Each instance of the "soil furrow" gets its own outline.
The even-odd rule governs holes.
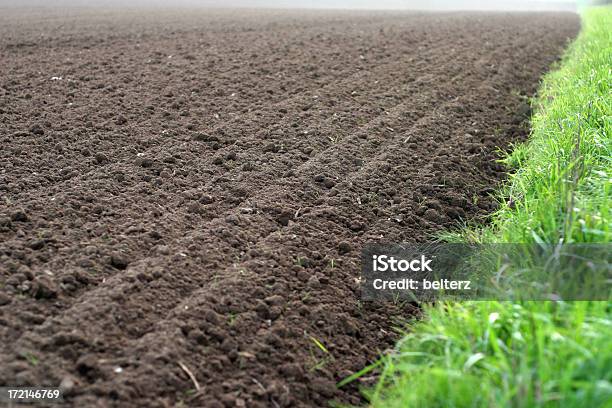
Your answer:
[[[109,190],[102,185],[101,186],[97,180],[95,180],[91,182],[94,185],[88,188],[90,189],[94,188],[98,191],[104,191]],[[165,242],[171,242],[173,237],[169,237],[165,232],[167,231],[163,231],[165,239]],[[86,186],[90,183],[78,183],[74,186],[77,188],[82,188]],[[209,187],[213,186],[213,187],[218,185],[214,179],[206,184]],[[242,184],[246,184],[250,183],[254,185],[255,185],[255,181],[253,177],[250,177],[246,183],[242,183]],[[169,146],[163,146],[157,150],[161,151],[166,150],[167,150],[172,147],[171,145]],[[100,242],[96,243],[95,241],[90,241],[89,243],[90,245],[94,245],[99,244],[96,246],[100,247]],[[137,194],[137,191],[128,192],[124,195],[130,196],[129,195]],[[107,180],[107,183],[111,186],[114,180],[110,179],[112,180]],[[259,180],[264,179],[268,175],[261,175],[263,176],[259,176]],[[172,209],[166,207],[165,211],[170,211],[170,213]],[[240,201],[236,202],[238,203],[234,203],[234,206],[239,204],[242,202]],[[245,151],[245,155],[249,155],[249,151]],[[143,227],[147,229],[148,226],[144,225],[146,226],[141,226],[141,230]],[[261,147],[255,146],[255,149],[261,149]],[[225,127],[230,127],[233,125],[230,125],[232,124],[224,126]],[[119,216],[115,215],[117,218],[121,218],[119,213]],[[234,190],[238,190],[235,188],[233,188],[229,191]],[[330,94],[333,94],[333,91],[329,91]],[[304,97],[303,99],[308,99],[308,97]],[[256,140],[257,135],[256,134],[254,140]],[[129,206],[129,200],[126,204]],[[146,252],[145,254],[139,256],[146,256]],[[181,209],[179,206],[178,210],[181,211]],[[176,144],[176,140],[172,143]],[[281,171],[281,173],[285,171],[286,169]],[[137,186],[134,190],[138,190]],[[207,190],[206,186],[203,190]],[[125,210],[129,211],[129,207]],[[134,227],[128,227],[128,231],[129,229]],[[56,204],[61,205],[61,202]],[[133,238],[138,240],[138,237]],[[203,167],[200,165],[198,165],[198,167]],[[66,254],[62,254],[63,257]],[[133,254],[131,258],[134,258]],[[117,168],[114,170],[118,170]],[[158,228],[160,227],[158,224]],[[214,190],[213,193],[215,193]],[[241,188],[243,187],[238,187]]]

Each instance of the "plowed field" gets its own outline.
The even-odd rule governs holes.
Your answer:
[[[484,222],[496,205],[490,194],[505,175],[496,150],[524,139],[528,133],[529,101],[540,79],[580,28],[577,15],[548,13],[395,13],[243,11],[146,12],[122,11],[25,12],[4,10],[0,22],[0,385],[63,386],[67,407],[164,407],[168,406],[243,407],[326,406],[328,399],[359,404],[358,384],[367,385],[371,377],[337,390],[335,382],[364,367],[398,339],[393,323],[418,312],[409,305],[360,302],[359,292],[360,250],[366,242],[422,242],[466,222]]]

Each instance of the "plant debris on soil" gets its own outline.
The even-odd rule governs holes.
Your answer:
[[[162,407],[178,404],[212,407],[326,406],[329,400],[359,404],[358,382],[337,389],[336,383],[370,363],[395,342],[394,320],[417,313],[410,305],[359,301],[360,250],[366,242],[422,242],[463,222],[482,221],[496,208],[491,193],[504,175],[496,149],[524,139],[528,133],[529,101],[541,78],[579,28],[578,16],[566,13],[395,13],[250,11],[102,12],[28,13],[4,10],[0,22],[0,386],[62,386],[67,407],[135,406]]]

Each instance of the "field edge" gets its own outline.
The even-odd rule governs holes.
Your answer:
[[[612,338],[612,324],[609,302],[482,302],[446,303],[424,308],[425,319],[406,327],[406,336],[398,343],[394,352],[381,360],[383,367],[377,386],[365,392],[374,407],[439,407],[510,406],[514,407],[555,406],[562,400],[565,407],[604,406],[611,397],[612,354],[608,338]],[[449,235],[452,240],[475,242],[587,242],[610,243],[610,218],[609,204],[612,192],[610,188],[610,77],[612,34],[605,29],[612,24],[612,7],[589,8],[582,14],[583,28],[579,36],[568,49],[559,67],[545,77],[538,96],[534,101],[536,112],[532,120],[532,134],[528,143],[516,146],[504,162],[515,170],[500,193],[500,209],[495,213],[489,226]],[[568,185],[565,177],[569,174],[576,175]]]

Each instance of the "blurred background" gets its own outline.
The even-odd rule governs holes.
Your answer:
[[[581,0],[575,1],[553,0],[504,0],[498,1],[476,0],[0,0],[0,7],[49,7],[53,8],[66,7],[189,7],[206,7],[289,8],[344,9],[403,9],[426,10],[525,10],[534,11],[557,10],[574,10],[588,3],[610,3],[610,0],[599,0],[591,1]]]

